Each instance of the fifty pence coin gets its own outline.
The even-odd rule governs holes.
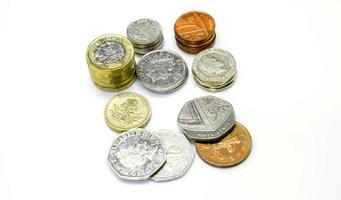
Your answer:
[[[185,81],[187,79],[188,69],[186,64],[182,57],[176,53],[168,50],[157,50],[149,53],[143,56],[139,61],[137,65],[136,72],[139,79],[145,88],[156,93],[168,93],[178,90]]]
[[[176,131],[166,130],[158,130],[153,132],[160,137],[163,141],[165,145],[167,154],[167,162],[156,174],[151,177],[152,180],[157,181],[163,181],[172,180],[178,178],[182,176],[186,173],[190,166],[194,158],[194,152],[191,145],[187,139],[184,135]]]
[[[247,129],[240,123],[236,122],[235,126],[231,132],[225,137],[219,141],[215,143],[207,143],[197,142],[195,146],[196,146],[196,150],[200,157],[206,162],[214,166],[221,167],[228,167],[236,165],[240,163],[246,159],[251,152],[252,144],[252,140],[250,135]]]
[[[182,131],[188,138],[193,139],[197,141],[212,141],[217,140],[224,136],[235,124],[235,116],[234,111],[232,105],[228,102],[220,98],[213,96],[205,96],[203,97],[197,98],[186,103],[182,108],[178,116],[177,122],[179,127]]]
[[[141,128],[145,126],[148,122],[150,118],[151,114],[151,110],[150,105],[147,99],[143,96],[139,94],[132,92],[119,93],[121,94],[116,95],[110,99],[105,109],[105,120],[109,127],[115,131],[120,132],[126,131],[135,128]]]
[[[108,157],[108,161],[110,166],[117,175],[121,178],[131,180],[144,180],[148,179],[164,165],[166,161],[166,150],[164,145],[161,139],[156,135],[149,131],[142,129],[135,129],[130,131],[122,133],[116,138],[111,147]]]

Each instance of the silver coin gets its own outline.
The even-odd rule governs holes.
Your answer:
[[[161,49],[163,45],[163,37],[161,37],[160,41],[159,41],[155,44],[153,46],[147,47],[140,47],[134,46],[135,52],[142,55],[146,54],[152,51]]]
[[[163,141],[166,147],[167,157],[167,162],[156,174],[151,177],[152,180],[157,181],[163,181],[172,180],[180,177],[184,175],[188,170],[194,158],[194,152],[192,146],[184,135],[176,131],[166,130],[158,130],[153,132],[158,135]]]
[[[236,63],[234,58],[231,53],[224,50],[215,48],[211,48],[203,51],[198,54],[194,59],[192,67],[192,72],[195,77],[208,85],[223,85],[233,78],[232,77],[236,75],[237,71],[236,70]]]
[[[127,37],[132,43],[139,44],[149,44],[155,42],[162,34],[161,25],[156,21],[149,19],[140,19],[130,23],[127,29]]]
[[[166,160],[166,150],[161,138],[151,132],[144,129],[135,129],[133,130],[122,133],[116,138],[111,147],[108,157],[109,164],[115,173],[121,178],[131,180],[143,180],[147,179],[157,171],[165,164]]]
[[[97,45],[94,51],[94,58],[99,62],[103,64],[108,65],[117,63],[121,61],[125,55],[125,49],[123,44],[117,41],[106,41],[102,43],[98,45]]]
[[[173,91],[185,82],[188,73],[188,69],[186,64],[182,57],[176,53],[169,50],[155,50],[143,56],[139,61],[137,65],[136,72],[139,79],[142,82],[143,86],[152,91],[158,93],[169,93]]]
[[[217,140],[227,134],[230,129],[234,126],[235,122],[235,116],[234,111],[232,105],[228,102],[220,98],[213,96],[205,96],[203,97],[197,98],[186,103],[182,108],[178,116],[177,120],[179,127],[182,131],[188,138],[193,139],[197,141],[212,141]]]
[[[225,90],[231,87],[234,83],[236,79],[236,76],[235,76],[225,84],[224,85],[212,86],[213,85],[209,86],[204,84],[199,80],[195,77],[194,78],[198,86],[203,89],[207,91],[213,92],[217,92]]]

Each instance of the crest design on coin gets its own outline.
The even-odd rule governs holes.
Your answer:
[[[158,135],[164,142],[166,148],[167,156],[167,161],[165,165],[156,174],[151,177],[152,180],[157,181],[163,181],[172,180],[178,178],[182,176],[186,173],[190,166],[194,158],[194,152],[191,145],[185,136],[179,132],[167,130],[158,130],[153,132]]]
[[[158,50],[149,53],[143,56],[140,60],[137,65],[137,75],[138,77],[146,88],[152,91],[160,93],[166,93],[171,92],[175,90],[181,86],[186,79],[188,71],[187,66],[183,59],[177,54],[171,51],[167,50]]]
[[[124,124],[128,124],[133,123],[141,119],[142,117],[142,112],[139,112],[138,107],[138,100],[133,98],[129,98],[125,101],[121,103],[123,104],[118,105],[114,105],[114,108],[108,111],[113,115],[110,115],[118,121],[118,123]]]
[[[108,157],[109,164],[116,174],[120,177],[125,179],[134,180],[143,180],[147,179],[160,169],[166,161],[166,150],[164,145],[161,139],[156,135],[146,130],[142,129],[135,129],[121,134],[116,138],[111,147]]]
[[[160,37],[161,33],[161,27],[159,23],[153,20],[149,19],[140,19],[138,20],[133,22],[129,24],[127,31],[127,35],[130,40],[134,43],[141,44],[146,43],[151,43],[155,41]]]
[[[150,107],[149,103],[145,97],[136,93],[130,92],[121,93],[113,97],[108,103],[105,110],[105,117],[106,121],[110,128],[116,131],[120,132],[128,130],[133,128],[144,127],[149,120],[151,114]]]
[[[180,128],[187,137],[200,141],[209,141],[216,140],[220,138],[226,134],[233,126],[235,122],[235,117],[232,105],[228,102],[224,100],[217,97],[211,96],[205,96],[190,101],[185,104],[182,108],[179,114],[178,119],[178,124]]]
[[[99,62],[106,65],[118,63],[120,61],[121,61],[124,56],[125,53],[124,46],[120,43],[116,41],[107,41],[103,43],[102,43],[97,46],[96,47],[94,53],[95,59]]]
[[[215,24],[214,19],[208,14],[203,12],[197,11],[192,11],[187,13],[186,13],[179,17],[175,24],[175,30],[177,35],[186,40],[193,41],[198,41],[203,40],[209,38],[214,34]]]
[[[231,132],[227,136],[216,143],[199,143],[201,142],[196,143],[196,148],[199,155],[203,160],[215,166],[224,167],[234,166],[234,165],[238,164],[247,158],[251,151],[252,145],[252,140],[250,135],[247,130],[244,126],[237,122],[236,122],[235,126]]]

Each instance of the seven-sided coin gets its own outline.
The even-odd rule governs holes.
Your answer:
[[[178,116],[178,123],[179,127],[182,131],[188,138],[193,139],[197,141],[212,141],[217,140],[224,136],[234,125],[235,121],[235,116],[233,108],[231,104],[225,100],[214,96],[205,96],[203,97],[197,98],[186,103],[182,108]]]
[[[131,180],[144,180],[148,179],[155,173],[165,164],[166,160],[166,149],[161,139],[156,135],[151,132],[144,129],[134,129],[127,132],[120,134],[115,140],[112,145],[108,156],[108,160],[109,164],[115,173],[121,178]]]

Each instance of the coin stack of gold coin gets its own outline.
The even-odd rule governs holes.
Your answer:
[[[122,36],[118,35],[104,35],[97,38],[90,43],[88,47],[86,55],[87,59],[88,66],[90,73],[92,79],[94,83],[98,88],[108,91],[119,91],[128,88],[134,82],[136,78],[135,71],[135,66],[134,49],[132,45],[129,40]]]
[[[174,28],[176,42],[179,48],[186,52],[193,54],[196,54],[208,48],[212,47],[215,41],[216,36],[215,29],[215,22],[212,16],[204,12],[198,11],[193,11],[182,14],[175,23]]]

